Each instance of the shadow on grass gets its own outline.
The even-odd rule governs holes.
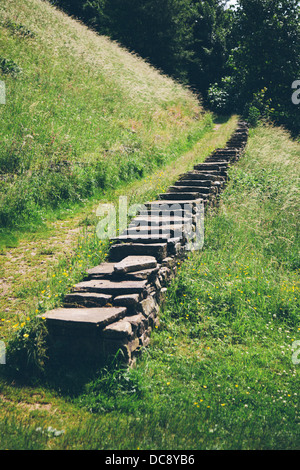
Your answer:
[[[104,364],[102,361],[88,360],[78,357],[71,359],[65,357],[53,355],[51,359],[44,359],[43,368],[34,364],[23,363],[23,367],[19,362],[18,366],[8,359],[7,364],[0,366],[0,383],[17,390],[25,387],[41,387],[52,391],[59,392],[60,395],[71,398],[75,398],[85,392],[86,384],[96,381],[101,377],[112,377],[117,374],[121,374],[128,369],[121,351]]]
[[[214,124],[224,124],[226,123],[230,120],[232,116],[230,115],[217,115],[213,114],[213,120]]]

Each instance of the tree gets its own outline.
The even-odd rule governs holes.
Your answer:
[[[187,74],[187,65],[192,55],[192,30],[193,10],[190,0],[105,0],[104,14],[98,24],[99,32],[109,31],[109,35],[130,50],[135,52],[166,73],[182,80],[186,80]],[[95,6],[99,10],[98,6],[99,0],[89,3]]]
[[[286,125],[291,129],[299,132],[300,125],[299,118],[299,110],[291,101],[292,92],[291,88],[293,81],[300,77],[300,29],[299,25],[300,13],[299,0],[239,0],[239,4],[234,16],[233,26],[229,45],[230,51],[228,62],[229,76],[225,84],[221,84],[220,89],[227,92],[231,104],[237,112],[242,112],[252,106],[257,108],[265,106],[270,117],[277,123]]]
[[[205,98],[210,84],[221,79],[225,71],[227,52],[227,37],[230,26],[230,19],[228,14],[224,9],[224,2],[219,0],[208,0],[204,1],[194,0],[193,3],[196,10],[193,32],[193,41],[192,45],[193,51],[193,59],[190,64],[189,80],[191,84],[201,92]]]

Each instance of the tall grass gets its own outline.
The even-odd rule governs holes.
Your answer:
[[[162,165],[173,160],[195,143],[212,124],[210,116],[205,116],[197,98],[190,92],[108,39],[98,35],[45,2],[38,0],[26,0],[22,2],[11,0],[0,3],[0,58],[6,61],[6,67],[0,67],[0,79],[5,81],[7,90],[6,105],[0,107],[1,128],[0,133],[2,143],[0,153],[0,227],[11,228],[42,223],[48,212],[64,204],[78,203],[96,194],[142,177]]]

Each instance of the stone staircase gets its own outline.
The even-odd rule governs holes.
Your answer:
[[[227,181],[229,166],[240,159],[248,139],[248,128],[246,123],[240,121],[236,130],[224,149],[216,149],[203,163],[195,165],[194,169],[181,176],[167,192],[159,195],[159,200],[145,203],[143,212],[132,219],[126,230],[114,239],[109,252],[108,261],[88,270],[83,281],[74,286],[72,292],[66,295],[62,307],[48,312],[44,316],[47,321],[49,353],[73,363],[84,361],[105,365],[118,354],[125,364],[131,365],[139,353],[149,344],[151,332],[159,322],[159,307],[163,301],[168,284],[175,275],[178,264],[189,250],[197,249],[196,239],[199,234],[199,224],[204,224],[200,214],[209,206],[217,204],[219,196]]]

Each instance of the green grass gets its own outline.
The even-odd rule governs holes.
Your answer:
[[[0,79],[6,83],[6,104],[0,106],[1,129],[0,170],[0,225],[2,232],[2,244],[9,244],[10,233],[19,230],[32,230],[38,228],[61,209],[72,208],[74,204],[84,204],[90,198],[103,196],[104,192],[141,178],[172,161],[191,148],[212,126],[212,117],[203,110],[196,96],[140,59],[106,38],[98,35],[45,2],[38,0],[27,0],[20,2],[11,0],[0,3],[1,20],[0,25]]]
[[[218,209],[207,216],[205,245],[203,251],[193,253],[180,265],[178,274],[168,290],[167,298],[160,316],[161,324],[153,334],[150,347],[146,350],[134,369],[120,371],[117,367],[105,370],[89,371],[55,369],[33,383],[20,382],[14,377],[2,377],[1,385],[2,418],[0,422],[1,448],[18,449],[69,449],[231,450],[299,450],[299,365],[292,362],[293,342],[300,340],[299,295],[299,231],[298,206],[299,144],[292,142],[282,129],[260,126],[251,133],[245,156],[231,171],[231,177]]]

